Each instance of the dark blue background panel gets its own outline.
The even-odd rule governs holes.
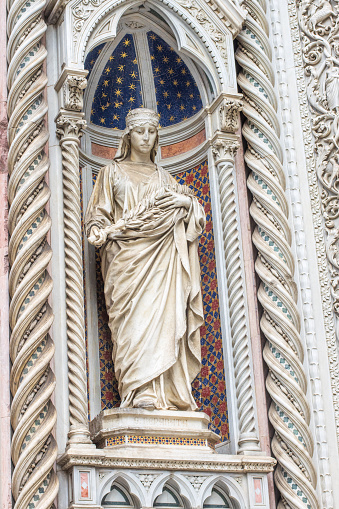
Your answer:
[[[143,106],[140,83],[139,71],[132,34],[126,34],[108,59],[105,65],[94,94],[90,117],[91,123],[104,127],[123,130],[125,127],[125,118],[128,112],[132,109]]]
[[[155,85],[158,112],[160,115],[160,125],[164,127],[175,124],[191,117],[197,113],[202,107],[202,103],[198,88],[194,79],[188,68],[178,54],[162,39],[156,34],[152,32],[147,32],[148,39]]]

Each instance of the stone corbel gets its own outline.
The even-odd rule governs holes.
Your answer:
[[[238,454],[257,454],[261,451],[259,443],[253,386],[250,349],[250,340],[247,319],[247,309],[245,297],[245,283],[243,279],[243,270],[240,239],[241,239],[237,217],[238,217],[236,201],[236,183],[234,171],[234,157],[240,145],[238,136],[231,134],[227,134],[218,132],[212,141],[212,152],[218,176],[219,194],[223,237],[229,308],[229,319],[231,328],[234,375],[237,399],[238,429],[239,427]]]
[[[242,94],[231,94],[221,93],[214,101],[209,108],[209,112],[211,116],[213,133],[215,133],[215,137],[222,133],[236,134],[240,127],[240,118],[239,113],[243,110]],[[223,139],[226,139],[224,135]],[[226,137],[231,139],[232,137]]]
[[[81,112],[83,109],[83,92],[87,85],[87,81],[86,77],[88,73],[88,70],[72,69],[64,67],[58,81],[55,86],[57,92],[63,91],[60,97],[62,108],[69,111]]]
[[[219,108],[219,114],[220,130],[223,132],[234,133],[238,130],[239,126],[239,112],[243,109],[243,102],[237,99],[224,98]]]

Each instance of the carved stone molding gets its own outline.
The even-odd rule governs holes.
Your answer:
[[[220,127],[221,131],[231,133],[235,133],[239,127],[239,112],[242,111],[243,105],[242,101],[231,99],[227,99],[225,98],[219,108],[220,123]]]
[[[202,8],[196,0],[177,0],[179,4],[187,10],[199,23],[199,24],[205,28],[218,49],[225,63],[227,63],[227,50],[226,37],[211,19],[210,15]]]
[[[61,110],[56,119],[56,131],[60,141],[62,156],[63,184],[64,196],[64,232],[65,254],[66,290],[66,314],[68,358],[69,396],[70,426],[69,443],[92,444],[89,438],[87,390],[86,354],[84,311],[84,302],[82,248],[81,213],[79,170],[79,145],[82,132],[86,125],[83,114]]]
[[[291,217],[295,234],[295,243],[296,257],[298,262],[299,282],[301,296],[300,305],[302,309],[305,333],[305,341],[308,357],[308,374],[310,381],[310,397],[312,402],[314,425],[314,432],[320,484],[320,494],[322,506],[328,508],[334,507],[333,492],[334,479],[331,475],[330,458],[330,447],[325,410],[325,400],[328,396],[324,390],[321,374],[320,359],[322,346],[317,335],[316,327],[317,313],[314,305],[311,284],[311,273],[314,269],[309,258],[307,243],[307,232],[308,226],[305,220],[302,204],[300,172],[298,161],[295,132],[293,122],[292,92],[289,87],[283,24],[283,9],[280,0],[271,0],[270,5],[273,49],[275,53],[277,89],[280,97],[280,107],[283,112],[282,119],[282,131],[281,135],[284,142],[286,157],[286,170],[288,174],[291,205]],[[315,200],[313,194],[311,194],[314,231],[322,229],[320,203],[320,199]],[[295,8],[293,14],[290,6],[291,26],[295,52],[299,47],[299,57],[301,57],[301,47],[297,44],[298,26]],[[310,123],[304,112],[307,107],[307,100],[303,96],[300,101],[302,122],[310,128]],[[311,189],[317,189],[317,179],[315,168],[307,167],[308,175],[313,174]],[[304,83],[299,79],[299,90],[305,92]],[[325,286],[322,281],[320,288],[323,293]],[[326,319],[332,314],[326,313]],[[309,167],[309,158],[306,159]],[[328,276],[326,282],[328,288]],[[330,297],[326,300],[330,302]],[[324,265],[326,271],[326,262]]]
[[[208,477],[206,476],[185,476],[196,491],[199,491],[202,485]]]
[[[73,75],[69,75],[65,81],[63,86],[64,98],[64,106],[66,110],[82,111],[83,107],[83,91],[87,85],[87,81],[85,77]]]
[[[159,474],[137,474],[138,477],[141,483],[148,492],[153,483],[156,478],[159,477]]]
[[[263,313],[260,323],[261,329],[266,339],[263,355],[269,371],[265,384],[272,400],[268,415],[275,432],[271,445],[278,462],[275,474],[275,483],[281,494],[279,509],[285,506],[318,509],[319,505],[316,490],[317,477],[313,461],[313,440],[309,426],[310,412],[306,397],[307,384],[303,366],[304,353],[300,333],[300,318],[297,306],[297,289],[293,279],[294,261],[291,249],[291,233],[288,221],[288,205],[285,194],[285,178],[282,165],[282,150],[279,140],[279,125],[276,112],[277,102],[273,86],[274,74],[268,37],[268,23],[266,17],[266,1],[259,3],[254,0],[245,0],[243,5],[250,13],[238,38],[236,57],[241,70],[238,76],[238,82],[244,95],[243,113],[246,118],[243,128],[243,135],[247,142],[245,161],[251,171],[247,184],[253,196],[250,212],[256,226],[252,239],[259,253],[254,267],[260,280],[258,298],[263,308]]]
[[[205,0],[205,3],[215,12],[219,19],[223,20],[234,37],[239,33],[246,12],[233,2],[233,0],[226,2],[218,0]],[[70,0],[56,0],[47,7],[48,22],[54,24],[58,22]],[[83,20],[87,19],[88,12],[99,6],[104,0],[80,0],[77,15],[79,21],[77,31],[80,31],[83,25],[82,19]],[[198,10],[198,13],[204,12],[201,16],[203,21],[209,21],[208,16],[206,19],[206,14],[197,3],[191,6],[190,0],[185,0],[188,9],[192,8]]]
[[[56,132],[59,138],[62,145],[68,142],[74,141],[78,146],[80,143],[80,139],[87,124],[83,117],[83,113],[76,117],[75,118],[73,114],[69,115],[63,110],[56,119]]]
[[[338,16],[338,5],[324,1],[322,10],[316,3],[297,2],[289,0],[290,23],[293,39],[293,46],[305,149],[316,243],[325,326],[332,394],[338,440],[339,444],[339,374],[338,351],[339,325],[339,294],[338,290],[339,272],[338,256],[339,238],[337,233],[339,226],[338,199],[338,184],[339,180],[338,165],[338,149],[337,144],[339,120],[338,99],[339,84],[338,79],[338,48],[336,38],[336,20]]]
[[[218,135],[212,145],[212,151],[217,169],[224,248],[229,307],[229,315],[231,328],[234,371],[237,401],[239,434],[238,447],[238,452],[249,451],[260,451],[255,413],[253,385],[250,355],[250,339],[248,335],[248,326],[246,316],[245,284],[243,278],[240,242],[241,236],[238,225],[236,199],[236,184],[234,172],[234,157],[239,147],[238,138],[234,135],[230,138],[226,138],[225,135]]]
[[[71,448],[64,453],[57,462],[63,470],[68,470],[74,466],[90,466],[109,468],[164,470],[185,471],[200,471],[221,472],[225,473],[229,472],[240,473],[255,472],[265,473],[272,472],[276,463],[274,458],[263,456],[244,456],[222,455],[222,460],[220,460],[220,455],[214,455],[209,459],[198,459],[194,460],[176,459],[165,459],[148,457],[149,455],[147,449],[143,449],[142,457],[136,458],[131,456],[128,451],[124,452],[120,452],[118,458],[115,451],[111,451],[108,449],[98,449],[88,454],[84,454],[79,449]],[[154,456],[154,448],[149,454]]]
[[[12,364],[10,385],[12,394],[11,421],[13,432],[11,448],[13,465],[12,490],[16,508],[39,507],[51,507],[58,491],[58,480],[54,470],[54,465],[57,455],[57,446],[53,436],[53,430],[56,419],[56,412],[52,401],[55,384],[55,378],[50,366],[54,353],[54,345],[49,333],[53,320],[53,314],[48,301],[52,290],[52,282],[48,269],[52,254],[48,241],[51,222],[47,210],[50,192],[45,180],[49,167],[49,162],[45,149],[48,138],[45,121],[48,108],[45,98],[47,79],[43,69],[47,53],[43,43],[46,26],[42,17],[44,2],[28,3],[24,0],[8,2],[8,114],[9,118],[8,131],[9,150],[8,159],[9,182],[8,189],[9,208],[8,227],[10,235],[9,250],[10,273],[9,278],[10,307],[9,314],[11,332],[10,341],[10,355]]]

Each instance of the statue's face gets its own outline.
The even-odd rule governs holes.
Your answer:
[[[157,130],[154,126],[149,123],[145,124],[134,128],[133,129],[130,134],[131,147],[135,150],[133,151],[143,154],[150,154],[151,151],[155,143],[156,138],[157,134]]]

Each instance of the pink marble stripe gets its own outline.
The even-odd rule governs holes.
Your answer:
[[[252,350],[253,372],[259,431],[259,436],[261,448],[267,455],[271,455],[268,414],[267,394],[265,387],[265,374],[262,353],[263,345],[260,331],[257,294],[256,277],[254,267],[254,257],[253,246],[251,238],[251,225],[250,221],[248,192],[246,182],[247,177],[245,168],[243,146],[241,145],[237,153],[235,161],[237,183],[239,199],[239,209],[243,249],[246,284],[250,331]],[[270,502],[270,508],[275,508],[275,500],[273,474],[268,474],[268,483]]]

